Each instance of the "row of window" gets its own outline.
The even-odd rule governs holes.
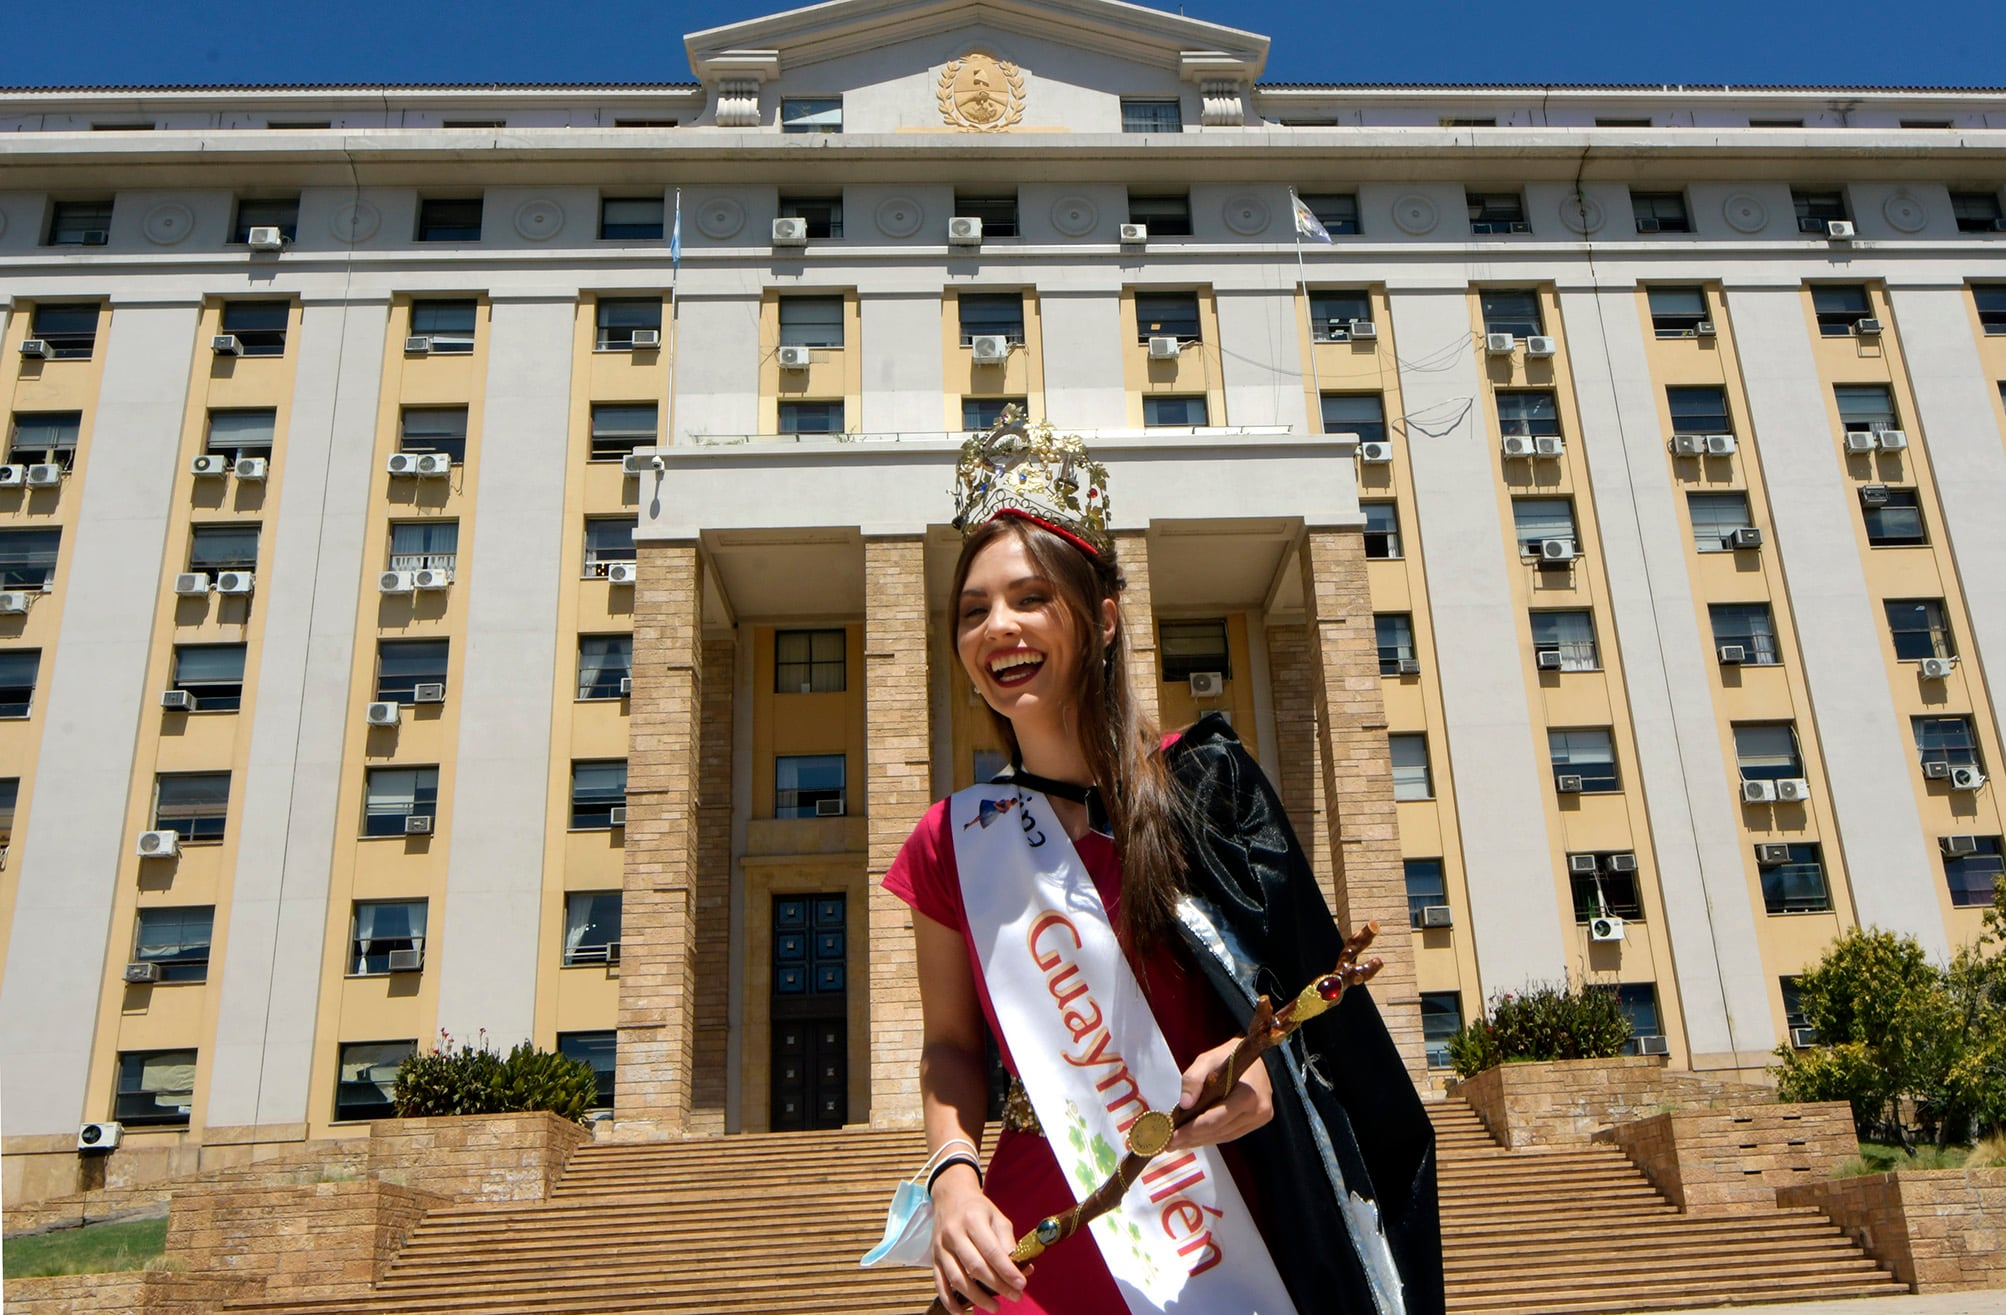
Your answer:
[[[1459,992],[1421,992],[1420,999],[1427,1063],[1430,1068],[1451,1068],[1448,1042],[1464,1025]],[[1625,1053],[1638,1053],[1643,1038],[1662,1038],[1663,1033],[1655,983],[1627,983],[1590,988],[1612,991],[1630,1027],[1631,1037],[1625,1046]]]

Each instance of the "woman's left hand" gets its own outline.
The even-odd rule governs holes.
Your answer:
[[[1167,1150],[1183,1150],[1230,1141],[1267,1124],[1273,1118],[1272,1087],[1265,1063],[1257,1060],[1241,1077],[1223,1101],[1179,1129],[1170,1140]],[[1240,1042],[1235,1038],[1200,1054],[1183,1073],[1179,1107],[1192,1108],[1207,1077],[1228,1059]]]

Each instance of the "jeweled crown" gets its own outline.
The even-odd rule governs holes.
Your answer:
[[[1021,408],[1007,405],[988,432],[972,434],[962,449],[957,468],[955,525],[965,536],[1001,514],[1017,515],[1033,521],[1099,556],[1112,548],[1106,468],[1092,459],[1078,434],[1058,434],[1048,420],[1029,425]]]

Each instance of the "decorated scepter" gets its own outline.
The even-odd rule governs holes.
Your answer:
[[[1303,1024],[1334,1007],[1348,987],[1365,983],[1383,966],[1377,957],[1360,963],[1360,957],[1376,937],[1379,925],[1373,920],[1346,940],[1334,970],[1311,983],[1277,1011],[1265,995],[1260,997],[1244,1035],[1230,1055],[1207,1076],[1191,1106],[1165,1111],[1150,1110],[1137,1117],[1126,1132],[1126,1153],[1111,1176],[1069,1210],[1044,1218],[1017,1242],[1009,1257],[1019,1267],[1039,1257],[1050,1247],[1080,1231],[1094,1219],[1114,1209],[1151,1161],[1166,1148],[1175,1132],[1225,1100],[1240,1079],[1267,1050],[1279,1044]],[[949,1315],[940,1298],[935,1298],[926,1315]]]

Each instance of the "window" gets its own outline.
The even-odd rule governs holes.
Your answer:
[[[617,461],[643,446],[652,446],[657,442],[658,408],[655,402],[641,403],[596,403],[591,408],[590,459],[596,461]]]
[[[80,431],[80,412],[16,412],[13,418],[7,462],[15,464],[57,464],[65,470],[72,468]]]
[[[1416,660],[1411,613],[1375,613],[1374,619],[1379,671],[1382,676],[1402,674],[1402,664]]]
[[[1207,399],[1202,395],[1148,395],[1143,398],[1144,426],[1150,428],[1181,427],[1202,427],[1208,425]]]
[[[399,451],[410,453],[443,453],[455,464],[463,464],[465,459],[468,409],[463,407],[404,407],[400,415]]]
[[[1612,736],[1609,728],[1586,728],[1582,729],[1548,730],[1550,764],[1557,781],[1560,776],[1575,776],[1581,779],[1581,793],[1602,793],[1619,791],[1620,787],[1615,761]]]
[[[1439,121],[1442,127],[1497,127],[1497,118],[1492,117],[1444,117]]]
[[[19,719],[28,717],[31,713],[38,682],[39,663],[42,652],[38,649],[0,649],[0,719]]]
[[[1403,864],[1411,927],[1419,929],[1423,924],[1423,908],[1444,905],[1447,901],[1443,864],[1440,858],[1405,859]]]
[[[1378,393],[1352,394],[1327,393],[1321,396],[1321,415],[1323,430],[1326,434],[1339,433],[1355,433],[1360,442],[1385,441],[1387,434],[1382,395]]]
[[[269,130],[325,130],[332,126],[331,120],[307,120],[291,121],[269,120],[264,126]]]
[[[1202,324],[1198,294],[1194,291],[1178,292],[1137,292],[1135,299],[1139,343],[1157,336],[1175,336],[1181,341],[1199,341],[1202,337]]]
[[[365,787],[365,809],[363,835],[367,837],[402,837],[411,833],[406,820],[415,817],[436,821],[439,772],[434,766],[412,768],[379,767],[367,769]]]
[[[1897,660],[1917,660],[1934,657],[1956,657],[1956,651],[1949,631],[1943,599],[1884,600],[1884,608]]]
[[[1015,404],[1021,412],[1025,410],[1027,399],[1021,396],[984,398],[980,397],[964,397],[962,405],[962,426],[967,431],[986,431],[995,425],[1005,407]]]
[[[579,640],[576,698],[580,700],[604,700],[623,698],[622,685],[632,677],[632,636],[628,634],[582,635]]]
[[[660,240],[664,235],[664,200],[659,196],[634,198],[602,198],[600,206],[599,236],[600,240]]]
[[[1698,325],[1711,320],[1705,290],[1698,286],[1652,286],[1646,291],[1655,335],[1659,338],[1695,337]]]
[[[46,246],[95,246],[108,244],[113,205],[111,198],[85,200],[57,201],[52,204]]]
[[[290,311],[289,303],[277,301],[233,301],[223,303],[220,319],[221,331],[237,337],[242,355],[248,357],[268,357],[283,356],[285,352]]]
[[[1570,890],[1576,924],[1585,924],[1597,917],[1613,916],[1629,920],[1642,920],[1643,910],[1636,871],[1623,872],[1615,871],[1610,861],[1612,853],[1590,854],[1597,862],[1594,873],[1578,873],[1569,865]],[[1569,860],[1578,856],[1570,853]]]
[[[1530,626],[1535,654],[1557,653],[1561,671],[1592,671],[1600,668],[1592,612],[1585,610],[1535,611],[1530,614]]]
[[[1807,1027],[1802,998],[1801,978],[1796,976],[1779,977],[1780,996],[1787,1028],[1792,1030]]]
[[[1883,487],[1878,491],[1876,503],[1863,502],[1863,516],[1867,538],[1871,546],[1904,546],[1925,545],[1928,541],[1917,490],[1911,487]]]
[[[1601,128],[1648,128],[1654,125],[1650,117],[1595,117],[1594,126]]]
[[[188,570],[192,572],[245,571],[254,570],[257,564],[261,526],[256,522],[231,522],[192,526]]]
[[[157,965],[161,983],[199,983],[207,980],[214,915],[214,906],[150,908],[138,909],[132,961]]]
[[[173,650],[171,688],[191,694],[194,712],[236,712],[241,707],[247,646],[238,644],[178,645]]]
[[[441,126],[446,129],[491,130],[506,127],[505,119],[444,119]]]
[[[1350,341],[1350,324],[1355,320],[1370,321],[1373,317],[1370,295],[1364,291],[1314,290],[1309,293],[1311,323],[1314,341]]]
[[[637,561],[633,539],[636,523],[635,517],[588,517],[585,522],[584,578],[602,578],[606,576],[608,565],[615,562],[630,563]]]
[[[421,200],[419,204],[416,240],[423,242],[472,242],[481,240],[483,201],[477,198],[434,198]]]
[[[1632,190],[1631,197],[1637,232],[1642,233],[1686,233],[1692,231],[1684,194],[1677,192],[1641,192]]]
[[[1531,290],[1507,289],[1484,289],[1479,295],[1485,333],[1511,334],[1515,339],[1543,335],[1543,317],[1537,293]]]
[[[618,961],[618,945],[621,939],[622,894],[619,890],[594,892],[568,892],[565,897],[566,917],[562,962],[564,966],[613,963]]]
[[[1311,193],[1298,197],[1331,235],[1354,235],[1360,232],[1358,199],[1355,193]]]
[[[1425,734],[1389,734],[1388,739],[1392,770],[1393,792],[1396,801],[1430,800],[1434,797]]]
[[[1926,764],[1934,762],[1977,768],[1981,766],[1972,717],[1964,716],[1912,718],[1912,729],[1920,760]]]
[[[1792,197],[1801,232],[1824,234],[1828,222],[1848,220],[1849,216],[1843,192],[1828,190],[1812,190],[1792,188]]]
[[[1771,609],[1768,603],[1710,604],[1709,612],[1713,642],[1717,646],[1735,645],[1743,649],[1745,665],[1778,665],[1781,660]]]
[[[112,1117],[120,1123],[135,1127],[189,1125],[192,1108],[197,1051],[179,1050],[120,1052]]]
[[[1120,101],[1122,128],[1123,133],[1174,133],[1182,131],[1181,102],[1177,99],[1125,98]]]
[[[1697,551],[1707,553],[1732,551],[1734,531],[1750,527],[1751,519],[1747,496],[1743,491],[1719,493],[1688,493],[1687,497],[1694,545]]]
[[[44,342],[48,348],[52,360],[89,359],[93,354],[100,309],[97,303],[37,304],[32,314],[31,336]]]
[[[567,1058],[591,1064],[596,1081],[596,1107],[612,1108],[614,1101],[617,1066],[617,1032],[601,1031],[557,1033],[558,1051]]]
[[[1476,235],[1497,234],[1520,234],[1530,232],[1530,227],[1526,220],[1523,196],[1517,192],[1468,192],[1466,196],[1471,233]]]
[[[161,773],[156,776],[152,829],[176,831],[182,844],[221,841],[226,829],[231,779],[231,772],[205,773]]]
[[[1845,385],[1835,385],[1835,396],[1843,431],[1865,430],[1875,432],[1897,427],[1898,423],[1890,388],[1884,384]]]
[[[846,687],[846,632],[840,628],[811,630],[780,630],[775,633],[774,691],[782,694],[842,692]]]
[[[285,240],[292,241],[297,237],[299,198],[295,196],[287,198],[245,198],[238,201],[230,241],[237,244],[249,243],[251,229],[257,227],[277,227]]]
[[[420,684],[445,684],[448,677],[449,639],[379,640],[374,700],[392,701],[408,705],[414,703],[416,686]]]
[[[1197,672],[1215,672],[1225,678],[1231,678],[1232,672],[1227,626],[1223,618],[1159,621],[1158,640],[1161,679],[1166,682],[1186,681]]]
[[[1974,285],[1972,289],[1978,315],[1984,333],[1989,336],[2006,335],[2006,284],[1989,284],[1985,285]]]
[[[1830,912],[1832,907],[1828,885],[1823,869],[1821,847],[1816,843],[1791,843],[1786,846],[1789,858],[1781,863],[1765,864],[1757,862],[1766,913],[1771,915]]]
[[[603,760],[598,761],[574,761],[572,765],[570,823],[572,829],[607,829],[614,827],[613,809],[625,809],[628,767],[626,760]]]
[[[396,1117],[394,1094],[396,1075],[403,1062],[416,1053],[416,1040],[385,1042],[348,1043],[341,1045],[338,1055],[338,1076],[333,1115],[334,1121],[361,1121]]]
[[[1639,1054],[1639,1039],[1643,1037],[1662,1037],[1663,1033],[1655,985],[1651,983],[1621,984],[1616,989],[1619,1008],[1630,1025],[1631,1037],[1625,1044],[1624,1054]]]
[[[1146,225],[1151,237],[1188,236],[1193,234],[1191,207],[1188,193],[1145,195],[1131,193],[1128,202],[1128,222]]]
[[[779,201],[779,217],[805,220],[807,237],[811,239],[839,239],[843,237],[843,205],[840,197],[794,197],[782,196]]]
[[[479,308],[478,302],[473,300],[415,300],[411,307],[411,335],[429,338],[431,354],[469,354],[474,350]]]
[[[1459,992],[1424,992],[1419,995],[1428,1068],[1450,1068],[1449,1040],[1463,1028]]]
[[[1800,778],[1804,776],[1803,762],[1792,722],[1735,724],[1732,728],[1739,774],[1743,781]]]
[[[983,239],[1019,237],[1018,196],[1013,192],[1002,195],[979,196],[957,193],[954,200],[954,215],[958,217],[972,217],[981,220]]]
[[[1394,502],[1363,502],[1361,508],[1365,522],[1363,534],[1365,556],[1370,560],[1390,560],[1402,558],[1402,552],[1397,507]]]
[[[2006,862],[2002,862],[2002,842],[1999,836],[1974,836],[1975,853],[1967,855],[1944,855],[1944,867],[1952,903],[1956,907],[1987,907],[1992,904],[1997,883],[2006,873]]]
[[[844,347],[844,299],[840,297],[806,297],[788,296],[778,301],[779,345],[832,349]]]
[[[1812,289],[1813,308],[1820,335],[1826,337],[1850,337],[1857,321],[1872,316],[1871,300],[1865,286],[1856,284],[1836,285],[1816,285]]]
[[[1501,434],[1505,436],[1559,436],[1561,432],[1557,415],[1557,406],[1554,393],[1547,390],[1521,390],[1517,391],[1501,391],[1495,395]]]
[[[205,449],[206,453],[226,456],[231,462],[243,457],[269,457],[274,443],[276,412],[272,409],[242,409],[238,410],[213,410],[209,411]]]
[[[841,134],[843,127],[843,106],[841,97],[789,97],[781,99],[779,117],[782,132],[792,134]]]
[[[1673,432],[1685,434],[1734,434],[1724,389],[1718,385],[1674,386],[1666,388]]]
[[[656,298],[600,298],[595,307],[595,349],[602,351],[630,351],[635,349],[634,335],[637,330],[652,330],[659,334],[662,322],[662,302]]]
[[[1558,540],[1573,544],[1578,542],[1570,498],[1514,498],[1512,502],[1514,532],[1524,554],[1538,556],[1545,540]]]
[[[0,863],[4,862],[6,853],[11,847],[11,840],[19,794],[19,778],[0,778]]]
[[[394,571],[439,570],[450,572],[455,569],[457,560],[458,522],[455,518],[421,521],[391,522],[387,569]]]
[[[1012,344],[1023,344],[1025,340],[1025,320],[1023,300],[1021,293],[961,293],[957,299],[961,345],[968,345],[975,336],[1002,335]]]
[[[820,815],[840,815],[846,810],[845,793],[846,758],[843,754],[782,756],[775,758],[776,819],[812,818]]]
[[[839,400],[825,401],[782,401],[778,409],[779,431],[784,434],[806,435],[837,434],[844,432],[845,418],[845,403]]]
[[[2002,212],[1999,195],[1989,192],[1951,192],[1951,203],[1958,231],[1968,233],[2001,231]]]
[[[13,590],[52,589],[60,543],[60,529],[32,530],[0,529],[0,589]]]

